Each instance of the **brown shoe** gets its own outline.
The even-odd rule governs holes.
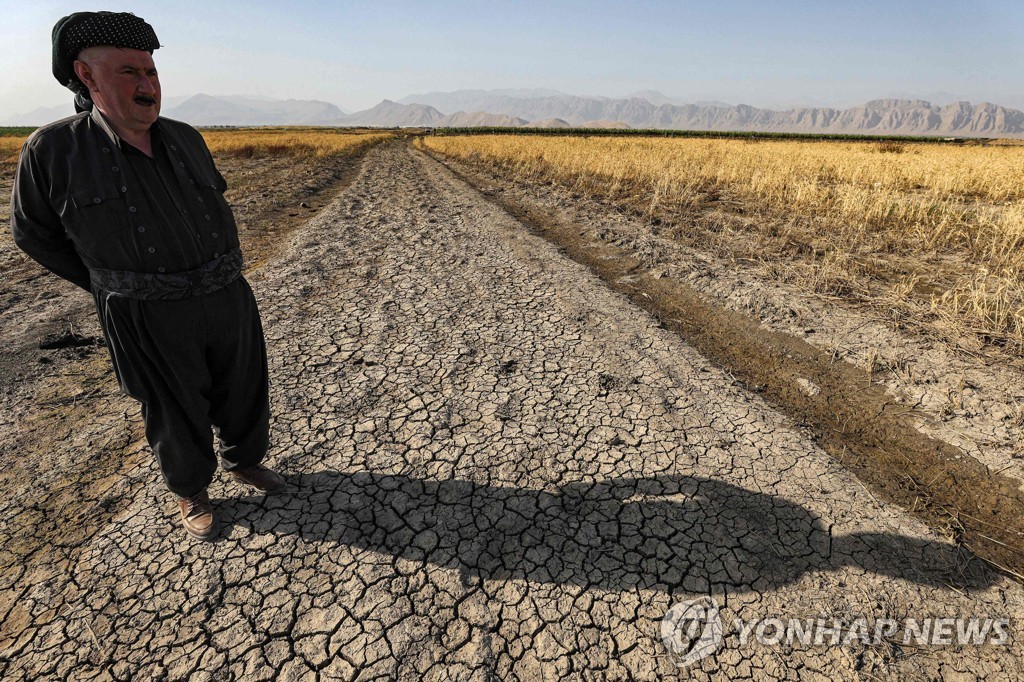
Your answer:
[[[210,539],[217,531],[217,523],[207,491],[204,489],[194,496],[178,498],[178,503],[181,513],[182,522],[186,531],[194,537],[202,539]]]
[[[248,468],[230,471],[231,476],[237,480],[252,487],[261,492],[269,494],[284,492],[288,486],[284,478],[272,470],[261,465],[256,465]]]

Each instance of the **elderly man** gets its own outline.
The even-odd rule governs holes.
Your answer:
[[[218,436],[221,463],[234,479],[265,493],[286,491],[285,479],[261,465],[269,443],[269,409],[266,353],[260,319],[254,295],[241,273],[242,259],[233,215],[222,194],[226,187],[199,132],[182,123],[159,117],[161,92],[152,52],[160,46],[151,25],[129,13],[85,12],[62,18],[53,30],[53,72],[58,81],[76,93],[77,115],[40,128],[25,142],[14,184],[12,200],[12,230],[17,245],[47,269],[92,293],[117,378],[124,392],[140,401],[147,435],[168,488],[178,496],[182,522],[188,534],[206,539],[216,534],[216,519],[206,490],[217,468],[213,432]]]

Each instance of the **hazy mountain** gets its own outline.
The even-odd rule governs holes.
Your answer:
[[[655,105],[670,104],[684,104],[685,102],[668,96],[656,90],[649,89],[635,92],[626,95],[625,99],[643,99]]]
[[[494,108],[478,109],[472,115],[460,110],[446,118],[434,105],[418,103],[404,105],[387,99],[371,109],[328,122],[334,125],[405,126],[455,126],[524,125],[519,121],[529,121],[528,127],[562,127],[591,125],[595,122],[612,122],[635,128],[822,133],[888,134],[992,137],[1024,134],[1024,112],[989,103],[975,104],[961,102],[939,107],[923,100],[884,99],[845,109],[807,107],[779,111],[743,105],[656,105],[642,98],[613,99],[562,95],[524,98],[484,93]],[[464,90],[458,97],[469,97]]]
[[[161,100],[161,107],[162,113],[171,108],[176,107],[195,95],[177,95],[175,96],[163,96]]]
[[[751,114],[741,130],[765,129],[789,132],[874,133],[889,133],[910,135],[987,136],[1024,135],[1024,112],[989,103],[973,104],[966,102],[957,102],[940,107],[923,100],[896,100],[886,99],[871,101],[864,105],[841,110],[829,109],[798,109],[785,112],[773,112],[759,111]]]
[[[193,125],[233,125],[242,126],[265,125],[315,125],[327,120],[341,117],[345,114],[334,105],[326,102],[311,100],[280,100],[258,97],[230,96],[211,96],[199,93],[176,106],[162,108],[162,115],[187,122]]]
[[[344,111],[326,102],[300,100],[280,100],[259,96],[213,96],[200,94],[194,95],[163,97],[161,104],[161,115],[187,122],[194,125],[314,125],[328,119],[344,116]],[[67,103],[53,107],[40,108],[24,114],[18,114],[2,121],[2,125],[41,125],[75,114],[70,93]]]
[[[989,137],[1024,136],[1024,111],[991,103],[950,102],[942,105],[921,98],[886,98],[847,108],[821,107],[796,107],[780,110],[714,102],[675,104],[664,101],[671,99],[656,91],[641,92],[657,102],[641,97],[617,98],[579,97],[548,90],[463,90],[450,93],[429,93],[405,98],[402,103],[385,100],[373,108],[346,115],[332,104],[318,101],[272,99],[258,96],[207,96],[164,98],[162,114],[197,125],[359,125],[383,127],[468,126],[617,126],[637,128],[742,131],[963,136]],[[74,113],[70,100],[66,105],[38,110],[6,119],[6,125],[40,125]],[[408,102],[417,97],[427,101]]]
[[[596,110],[609,99],[596,97],[580,97],[562,94],[537,94],[533,91],[526,91],[521,95],[505,94],[510,91],[461,90],[450,93],[431,93],[403,98],[401,102],[407,104],[416,103],[431,106],[443,112],[466,111],[483,111],[532,120],[557,117],[575,102],[592,102]]]
[[[386,99],[373,108],[353,113],[325,123],[330,125],[349,126],[394,127],[410,127],[433,126],[445,116],[433,107],[421,104],[405,105]]]
[[[585,128],[625,129],[630,129],[631,127],[626,122],[619,121],[596,120],[598,121],[586,121],[581,123],[578,127]]]
[[[223,99],[199,93],[177,106],[168,108],[162,107],[161,114],[167,117],[185,121],[195,125],[261,125],[262,112],[257,109]]]
[[[528,123],[525,119],[499,114],[491,114],[484,112],[467,113],[459,110],[454,114],[445,116],[434,123],[437,127],[520,127]]]
[[[403,97],[397,101],[404,104],[417,103],[431,105],[440,112],[471,111],[491,112],[530,119],[551,114],[515,108],[516,102],[511,100],[534,100],[552,97],[564,97],[565,101],[573,99],[584,100],[597,104],[633,99],[641,99],[654,105],[671,104],[679,106],[690,104],[705,106],[731,106],[732,104],[712,94],[689,94],[685,96],[671,96],[657,90],[648,89],[633,92],[623,97],[608,97],[601,95],[571,95],[551,90],[457,90],[453,92],[431,92]],[[806,99],[802,101],[793,100],[792,105],[780,105],[775,109],[795,109],[801,106],[820,106],[821,102]]]
[[[219,98],[235,102],[242,102],[242,103],[254,101],[259,102],[264,102],[281,101],[268,96],[256,95],[218,95]]]
[[[563,119],[557,118],[550,118],[530,122],[525,126],[532,128],[569,128],[573,126]]]
[[[372,109],[355,113],[340,120],[338,125],[359,125],[388,127],[397,126],[422,127],[516,127],[569,128],[574,126],[563,119],[554,117],[532,121],[504,114],[495,114],[482,111],[470,112],[458,111],[453,114],[442,116],[435,108],[419,104],[404,105],[396,102],[386,100]],[[611,128],[629,128],[628,124],[620,121],[596,120],[584,122],[580,127]]]
[[[449,113],[460,111],[496,111],[502,107],[490,106],[495,102],[505,102],[509,100],[569,96],[564,93],[547,89],[501,89],[489,90],[467,89],[450,92],[434,92],[410,95],[399,100],[399,104],[424,104],[435,108],[442,112]]]
[[[75,111],[72,96],[69,92],[66,103],[50,107],[41,107],[26,113],[15,114],[0,121],[0,125],[11,126],[40,126],[74,115]],[[165,98],[162,101],[162,109],[179,104],[186,100],[188,96],[182,97]]]
[[[43,107],[37,108],[29,112],[18,114],[5,118],[0,124],[7,126],[39,126],[76,114],[72,100],[70,96],[66,104],[50,107]]]
[[[882,99],[851,108],[807,107],[780,110],[762,109],[743,104],[733,106],[722,104],[656,104],[642,98],[616,99],[562,95],[541,97],[514,97],[481,91],[461,91],[453,94],[461,99],[478,98],[481,111],[524,119],[536,127],[542,122],[559,119],[574,127],[593,121],[618,121],[635,128],[743,131],[968,136],[989,136],[1024,135],[1024,112],[990,103],[975,104],[959,102],[938,106],[924,100]],[[444,93],[435,93],[431,100],[442,104]]]
[[[350,112],[333,104],[317,100],[302,100],[288,99],[284,100],[256,95],[219,95],[218,98],[239,105],[252,107],[257,109],[275,112],[294,112],[304,116],[320,116],[323,112],[334,115],[336,111],[344,115]]]
[[[906,91],[900,91],[885,94],[881,99],[894,100],[921,100],[929,102],[940,107],[966,100],[965,97],[952,93],[942,91],[930,93],[913,93]]]
[[[1000,97],[999,101],[1001,105],[1006,107],[1024,110],[1024,95],[1014,93]]]
[[[659,91],[650,89],[633,92],[619,99],[643,99],[648,101],[657,106],[665,104],[678,105],[694,104],[702,106],[732,106],[732,104],[720,98],[706,94],[690,94],[686,96],[671,97]]]

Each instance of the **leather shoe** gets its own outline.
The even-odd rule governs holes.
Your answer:
[[[201,539],[210,539],[217,531],[217,523],[207,491],[205,489],[190,497],[182,497],[178,499],[178,503],[184,528],[192,536]]]
[[[282,492],[287,489],[287,483],[284,478],[272,470],[261,465],[256,465],[248,468],[230,471],[231,476],[237,480],[252,487],[261,492],[271,494]]]

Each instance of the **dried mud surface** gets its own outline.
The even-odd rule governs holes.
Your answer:
[[[724,248],[717,253],[685,245],[671,236],[673,229],[627,213],[608,203],[555,184],[515,180],[496,173],[491,165],[466,163],[446,158],[443,162],[461,174],[468,175],[479,189],[500,201],[517,201],[549,211],[555,218],[581,226],[587,239],[621,248],[637,259],[656,278],[676,279],[730,309],[751,317],[767,329],[790,335],[865,370],[867,380],[885,389],[895,401],[911,410],[917,428],[960,449],[987,466],[991,472],[1010,476],[1024,490],[1024,358],[991,347],[983,348],[972,338],[950,340],[908,320],[898,311],[875,304],[852,305],[849,300],[815,293],[779,280],[779,271],[787,266],[775,259],[732,258]],[[695,229],[731,231],[738,218],[735,206],[698,212],[697,217],[683,216],[679,222],[695,221]]]
[[[882,498],[912,510],[931,527],[962,542],[986,560],[1020,577],[1024,574],[1024,500],[1020,480],[988,466],[991,456],[983,461],[946,441],[963,441],[963,434],[949,427],[936,429],[920,403],[911,403],[890,384],[873,381],[872,374],[842,359],[837,348],[822,348],[730,304],[736,295],[770,293],[759,299],[792,313],[789,303],[800,299],[798,292],[758,278],[744,279],[719,259],[716,276],[693,285],[678,277],[678,272],[692,266],[694,260],[678,242],[657,237],[655,225],[632,220],[616,211],[595,210],[601,205],[572,201],[560,187],[497,178],[489,167],[446,159],[433,155],[493,201],[600,276],[609,287],[624,294],[753,391],[758,392],[797,423],[807,425],[822,446]],[[859,339],[872,357],[889,352],[896,341],[922,344],[924,340],[892,329],[888,339],[861,333]],[[999,384],[1015,367],[1002,365],[996,373],[977,372],[991,391],[1013,390],[1015,383]],[[849,318],[854,311],[847,305],[823,312],[819,301],[803,296],[820,318]],[[989,414],[966,413],[972,427],[999,426]],[[892,377],[911,376],[919,367],[915,365]],[[819,319],[822,327],[834,324],[831,319]],[[938,345],[949,357],[950,347]]]
[[[370,149],[351,184],[268,256],[251,277],[263,314],[271,366],[273,421],[271,464],[289,476],[294,494],[262,499],[219,479],[210,490],[225,529],[216,543],[191,542],[178,526],[173,503],[138,438],[137,409],[113,394],[113,385],[79,387],[74,375],[105,359],[102,347],[68,345],[46,364],[28,362],[46,319],[58,333],[80,301],[65,293],[4,303],[4,418],[0,428],[4,491],[0,520],[0,676],[6,679],[657,679],[665,677],[780,679],[1018,679],[1024,675],[1018,630],[1024,611],[1024,589],[970,557],[901,509],[877,499],[796,425],[615,291],[432,159],[398,142]],[[767,617],[903,618],[909,616],[1010,618],[1009,645],[905,647],[895,643],[822,646],[741,644],[732,619]],[[702,595],[715,597],[727,625],[722,648],[681,671],[660,642],[660,621],[672,603]],[[19,443],[57,427],[64,429],[54,453],[20,452]],[[82,516],[87,533],[63,510],[74,501],[109,513]],[[22,340],[13,317],[36,319],[35,338]],[[53,391],[54,406],[38,397]]]

